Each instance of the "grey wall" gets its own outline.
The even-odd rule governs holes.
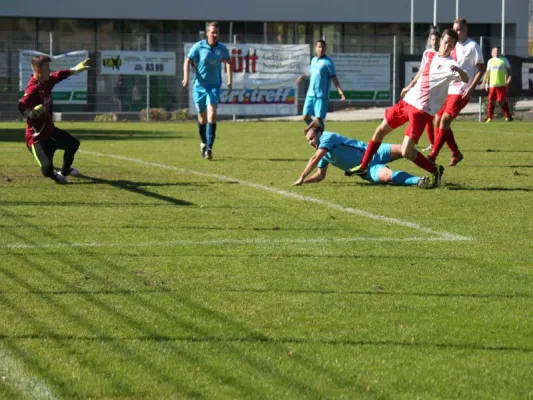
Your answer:
[[[28,17],[61,18],[167,20],[201,20],[291,22],[338,22],[405,23],[410,21],[410,0],[255,0],[250,1],[236,0],[149,0],[91,0],[87,1],[73,0],[0,0],[0,17]],[[508,35],[507,40],[511,48],[515,46],[517,53],[527,53],[528,35],[529,0],[506,0],[506,23],[516,24],[515,36]],[[471,23],[500,23],[502,0],[460,0],[460,15],[466,17]],[[433,19],[433,0],[415,0],[415,23],[431,23]],[[438,23],[450,23],[455,17],[455,0],[438,0]]]
[[[25,17],[118,19],[193,20],[263,21],[314,22],[408,22],[410,18],[410,0],[311,0],[257,0],[253,1],[231,0],[203,0],[199,1],[171,0],[94,0],[87,1],[67,0],[32,0],[20,1],[0,0],[0,16]],[[501,20],[501,0],[460,0],[460,13],[474,23],[497,22]],[[507,0],[506,18],[508,22],[527,25],[529,5],[529,0]],[[433,0],[415,0],[415,22],[431,22],[433,18]],[[445,23],[455,18],[455,0],[438,0],[438,20]]]

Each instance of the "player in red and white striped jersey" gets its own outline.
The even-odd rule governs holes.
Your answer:
[[[440,111],[436,114],[435,119],[437,127],[435,140],[435,144],[429,157],[433,160],[436,160],[445,141],[452,153],[452,158],[448,166],[455,166],[464,158],[458,147],[451,129],[451,124],[465,106],[469,103],[471,94],[483,76],[485,69],[484,60],[480,46],[468,37],[468,25],[465,18],[459,18],[454,21],[453,30],[457,32],[459,38],[456,46],[451,55],[457,61],[459,66],[468,74],[469,81],[465,83],[457,82],[451,85],[449,89],[449,95]]]
[[[402,147],[402,155],[433,175],[433,186],[439,186],[444,169],[422,155],[415,147],[427,123],[442,106],[447,96],[450,83],[457,81],[468,82],[468,76],[450,56],[453,49],[459,37],[455,31],[448,29],[443,32],[438,53],[427,53],[422,60],[420,67],[420,78],[401,91],[403,99],[392,107],[387,110],[383,121],[376,130],[372,139],[369,143],[362,161],[360,165],[346,171],[346,175],[364,175],[367,171],[369,163],[379,148],[385,136],[393,130],[408,122]]]

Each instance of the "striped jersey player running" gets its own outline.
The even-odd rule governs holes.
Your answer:
[[[436,187],[440,185],[444,167],[437,165],[418,151],[416,145],[427,123],[442,106],[447,96],[450,83],[457,81],[468,82],[468,76],[450,56],[458,40],[457,32],[447,28],[442,34],[438,53],[426,53],[422,60],[420,67],[421,72],[419,80],[414,81],[402,91],[403,99],[386,111],[384,120],[377,128],[365,152],[361,164],[345,172],[347,176],[357,175],[361,176],[366,174],[369,164],[378,150],[385,136],[395,129],[409,122],[404,134],[404,139],[402,145],[402,153],[403,157],[413,161],[416,165],[432,174],[432,186]]]
[[[469,81],[465,83],[455,82],[451,85],[448,92],[448,96],[442,108],[435,116],[435,122],[437,127],[434,146],[429,156],[430,160],[436,160],[445,141],[452,153],[452,158],[448,166],[455,166],[462,161],[463,157],[455,140],[451,125],[453,121],[459,114],[464,107],[469,103],[471,94],[483,76],[485,69],[484,59],[479,45],[474,41],[468,37],[468,24],[466,18],[459,18],[454,21],[453,29],[458,35],[458,41],[454,50],[451,55],[458,64],[468,75]]]

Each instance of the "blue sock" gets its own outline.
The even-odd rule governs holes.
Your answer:
[[[201,124],[198,122],[199,133],[201,140],[202,143],[205,144],[206,144],[206,124]]]
[[[323,129],[325,129],[325,123],[323,119],[318,119],[318,121],[320,125],[322,128]]]
[[[419,180],[420,180],[420,177],[414,176],[404,171],[394,171],[392,174],[392,183],[393,185],[404,186],[410,186],[417,185]]]
[[[208,122],[206,131],[207,135],[207,148],[208,150],[212,150],[215,141],[216,135],[216,130],[217,124],[215,123],[209,123]]]
[[[314,120],[310,117],[308,117],[304,119],[305,123],[308,125]]]

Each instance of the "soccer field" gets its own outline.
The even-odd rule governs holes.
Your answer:
[[[83,142],[74,165],[85,175],[62,186],[42,177],[34,159],[24,146],[22,122],[0,124],[0,398],[45,399],[247,398],[498,399],[533,398],[533,124],[522,122],[485,124],[456,122],[454,131],[466,159],[455,168],[446,168],[443,186],[433,190],[373,185],[331,167],[325,182],[291,188],[314,151],[302,136],[303,123],[281,122],[233,123],[219,123],[213,161],[201,160],[196,124],[190,123],[59,123]],[[330,123],[327,129],[368,141],[377,123]],[[417,174],[425,172],[402,159],[390,165]],[[389,136],[388,142],[401,143],[401,131]],[[444,149],[439,160],[446,166],[451,154]],[[57,152],[55,165],[59,165],[63,152]]]

